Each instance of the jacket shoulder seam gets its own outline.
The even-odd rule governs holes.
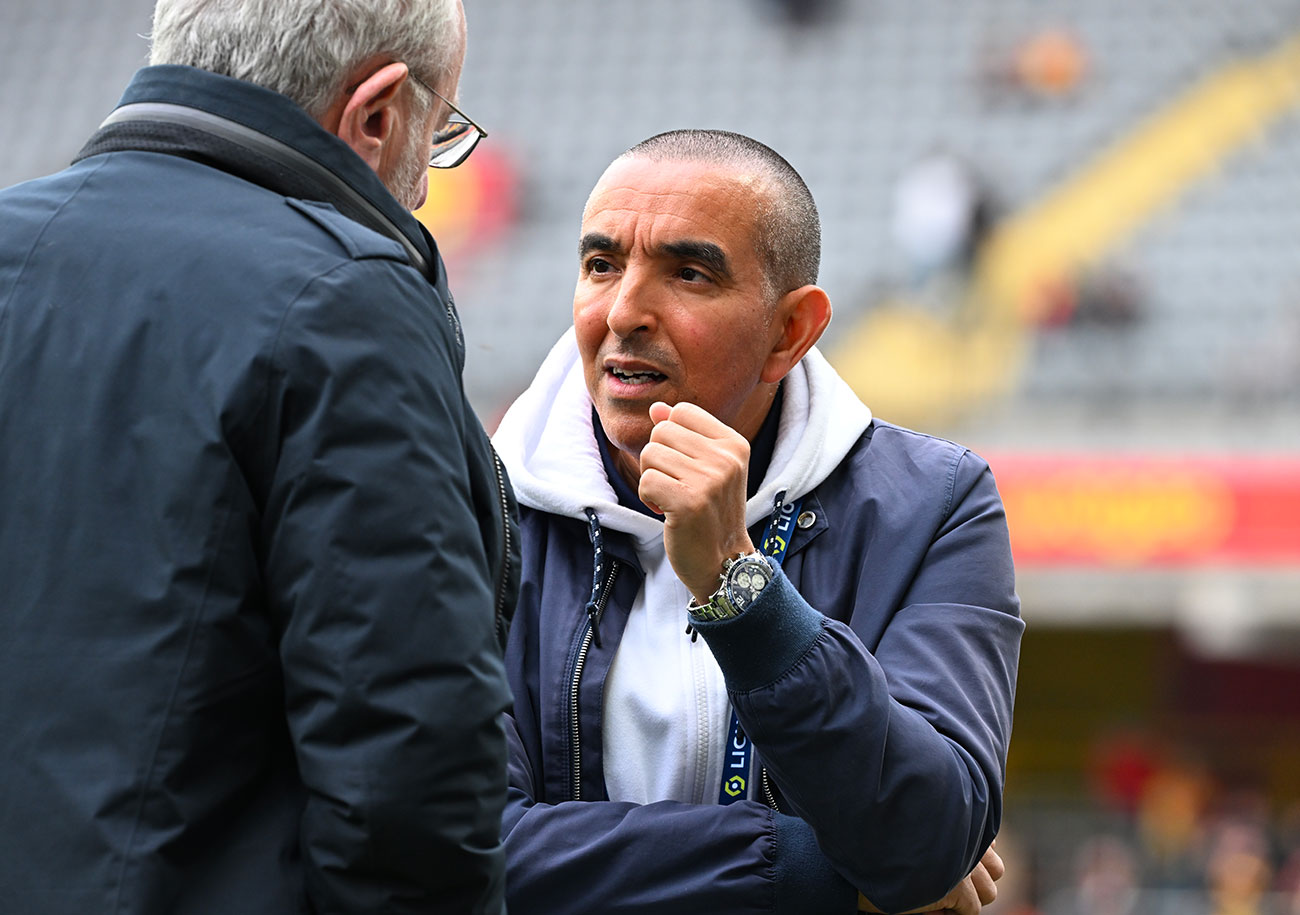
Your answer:
[[[104,163],[100,161],[94,168],[90,168],[73,191],[69,193],[49,215],[33,238],[8,294],[0,304],[0,326],[6,321],[13,298],[22,284],[22,280],[43,237],[50,227],[63,211],[81,191],[94,175],[103,167]],[[0,366],[0,374],[3,374],[3,366]]]
[[[302,215],[336,241],[347,253],[348,257],[355,260],[380,259],[409,264],[409,259],[398,242],[371,229],[344,215],[331,205],[285,196],[285,204]]]

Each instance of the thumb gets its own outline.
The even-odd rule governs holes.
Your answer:
[[[649,409],[649,416],[654,424],[658,424],[668,419],[671,413],[671,408],[666,402],[658,401],[652,404]]]

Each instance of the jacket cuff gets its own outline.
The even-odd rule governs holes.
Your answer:
[[[738,617],[710,622],[691,622],[705,640],[723,673],[728,690],[744,692],[769,685],[793,667],[823,631],[825,617],[802,598],[778,566],[771,582],[749,608]]]
[[[773,820],[776,832],[774,861],[776,900],[774,911],[780,915],[799,913],[856,913],[858,893],[832,866],[817,844],[812,828],[802,819],[773,811]]]

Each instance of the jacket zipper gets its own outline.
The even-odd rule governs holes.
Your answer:
[[[448,300],[445,307],[447,319],[452,327],[455,338],[458,345],[463,346],[464,344],[462,325],[458,317],[454,304],[449,295]]]
[[[772,809],[779,812],[780,809],[776,800],[774,794],[770,780],[768,769],[764,766],[760,766],[760,785],[765,803]]]
[[[512,543],[507,493],[506,492],[504,470],[501,460],[495,448],[489,444],[491,448],[500,504],[503,529],[503,549],[500,574],[497,582],[495,612],[495,624],[500,642],[504,646],[507,636],[505,621],[506,586],[509,578]]]
[[[579,687],[583,669],[595,632],[595,627],[608,601],[620,565],[615,560],[611,565],[610,571],[596,605],[596,611],[588,621],[576,658],[571,683],[570,693],[571,757],[572,761],[571,782],[571,800],[581,800],[581,758],[579,720]]]

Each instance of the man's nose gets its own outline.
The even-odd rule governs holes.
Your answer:
[[[607,325],[616,336],[624,338],[639,332],[653,332],[657,325],[655,292],[647,277],[637,270],[627,270],[621,278],[607,316]]]

